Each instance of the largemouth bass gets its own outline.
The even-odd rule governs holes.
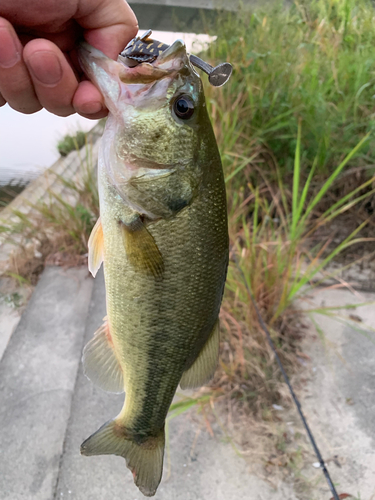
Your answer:
[[[217,365],[219,346],[219,314],[228,263],[228,236],[225,186],[219,153],[206,108],[202,82],[190,62],[183,42],[178,40],[152,62],[128,67],[121,55],[116,62],[84,42],[79,49],[79,58],[84,71],[104,95],[109,114],[102,140],[98,164],[98,179],[100,202],[100,217],[89,239],[89,268],[94,276],[103,261],[106,289],[107,319],[84,349],[83,363],[86,375],[104,390],[126,393],[124,405],[118,417],[104,425],[80,446],[83,455],[115,454],[124,457],[136,484],[144,495],[153,497],[161,480],[165,439],[164,432],[165,418],[179,383],[182,389],[199,387],[211,378]]]

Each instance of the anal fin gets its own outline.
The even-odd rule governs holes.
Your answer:
[[[120,393],[124,392],[124,382],[122,369],[114,351],[111,339],[108,322],[106,320],[101,327],[96,331],[93,338],[88,342],[83,351],[83,366],[85,375],[96,385],[102,389],[109,392]]]
[[[180,381],[180,385],[181,389],[190,389],[200,387],[209,381],[212,377],[216,369],[219,355],[220,329],[219,320],[217,320],[209,337],[192,366],[184,372]]]
[[[99,217],[90,235],[88,243],[88,267],[91,274],[95,277],[103,261],[103,231],[100,217]]]
[[[124,241],[125,251],[132,266],[144,273],[153,275],[157,279],[161,279],[164,271],[164,264],[162,256],[153,237],[147,229],[138,214],[128,223],[122,222],[122,232]]]

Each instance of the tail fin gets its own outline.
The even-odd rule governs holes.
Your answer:
[[[142,443],[138,444],[132,440],[124,427],[115,420],[111,420],[104,425],[81,444],[81,454],[89,456],[94,455],[112,454],[121,456],[125,458],[127,467],[132,471],[135,484],[145,496],[154,496],[161,480],[163,469],[163,463],[165,439],[164,427],[160,432],[158,436],[145,439]]]

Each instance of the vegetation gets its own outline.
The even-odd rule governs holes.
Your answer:
[[[64,157],[68,155],[72,151],[79,150],[85,145],[86,141],[86,134],[82,131],[78,131],[74,136],[68,134],[63,137],[57,144],[57,148],[60,155]]]
[[[245,285],[242,273],[270,330],[282,361],[291,376],[299,371],[300,341],[304,333],[304,319],[296,308],[296,300],[322,282],[328,264],[357,247],[356,257],[351,252],[349,262],[363,259],[366,252],[373,252],[373,223],[371,217],[374,194],[374,74],[375,8],[368,0],[321,0],[314,2],[296,1],[288,10],[281,4],[267,10],[219,16],[214,33],[218,38],[203,56],[213,64],[228,60],[235,68],[229,83],[219,89],[206,85],[206,94],[223,162],[227,183],[231,254],[231,259],[221,316],[224,334],[219,368],[210,389],[216,401],[221,401],[228,410],[228,421],[247,421],[242,427],[242,442],[249,444],[255,423],[279,420],[273,404],[289,406],[290,397],[258,320],[257,314]],[[273,443],[292,473],[302,466],[304,452],[299,449],[286,452],[283,429],[273,434],[268,427],[266,433],[273,436]],[[335,315],[335,311],[325,311],[323,307],[318,313]]]
[[[261,148],[261,158],[268,155],[267,162],[276,162],[283,176],[293,171],[298,123],[302,123],[301,149],[303,170],[308,172],[317,158],[317,173],[328,175],[362,137],[374,129],[374,98],[375,54],[373,49],[375,40],[374,6],[370,0],[296,0],[289,9],[282,1],[265,11],[235,13],[219,16],[214,32],[217,38],[204,56],[213,62],[228,61],[234,65],[234,72],[229,82],[221,89],[208,89],[213,115],[217,125],[216,130],[224,156],[226,168],[230,168],[234,158],[227,153],[234,152],[250,158],[257,147]],[[358,167],[374,164],[374,139],[371,139],[353,164]]]
[[[374,76],[375,8],[369,0],[319,0],[315,2],[295,1],[288,10],[282,2],[262,11],[223,14],[219,16],[214,32],[217,37],[203,56],[214,64],[229,60],[235,69],[227,85],[219,89],[206,85],[206,95],[223,161],[227,184],[232,257],[222,311],[222,321],[226,331],[226,346],[221,357],[222,369],[215,381],[238,403],[263,415],[271,403],[288,397],[250,299],[239,270],[240,265],[265,320],[269,325],[284,361],[292,371],[301,331],[301,320],[292,309],[296,298],[321,280],[321,273],[331,261],[357,243],[373,246],[373,226],[368,209],[374,194],[374,98]],[[334,229],[333,224],[339,225],[342,230]]]

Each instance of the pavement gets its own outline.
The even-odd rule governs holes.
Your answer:
[[[332,287],[318,289],[304,301],[304,309],[309,310],[320,309],[321,312],[307,313],[318,327],[318,331],[312,326],[302,345],[302,351],[311,358],[304,375],[309,378],[301,394],[303,408],[331,474],[339,494],[350,494],[357,500],[375,500],[375,294]],[[314,486],[311,500],[330,499],[331,495],[320,470],[310,467],[307,475]]]
[[[47,267],[38,283],[15,331],[11,336],[0,363],[0,500],[53,500],[65,498],[76,500],[104,500],[109,499],[140,500],[144,497],[134,485],[132,476],[121,457],[110,456],[84,457],[78,452],[81,442],[108,420],[117,415],[123,403],[123,396],[106,393],[95,387],[83,374],[80,360],[83,347],[100,325],[105,314],[105,293],[103,276],[100,272],[94,281],[83,268],[66,270],[56,267]],[[250,498],[258,500],[296,500],[290,485],[282,485],[276,491],[270,483],[249,472],[248,464],[225,440],[220,430],[216,428],[214,437],[207,433],[202,418],[198,418],[194,410],[171,420],[169,426],[170,471],[166,459],[163,479],[156,495],[155,500],[236,500]]]
[[[83,343],[83,337],[93,283],[85,269],[71,269],[65,272],[60,268],[48,268],[41,278],[15,331],[11,337],[0,364],[0,499],[26,499],[51,500],[54,496],[67,425]]]
[[[105,314],[105,292],[102,272],[93,280],[84,268],[65,269],[47,266],[6,348],[0,363],[0,500],[55,500],[59,499],[86,500],[104,500],[109,499],[140,500],[144,498],[135,486],[122,458],[113,456],[83,457],[78,453],[81,442],[108,420],[117,415],[123,403],[123,396],[106,393],[97,388],[83,375],[81,361],[82,348],[100,325]],[[324,342],[311,327],[303,345],[303,351],[310,359],[304,371],[307,380],[300,391],[303,408],[340,494],[346,493],[362,500],[375,500],[375,306],[370,303],[342,313],[341,322],[315,312],[309,313],[324,334]],[[297,500],[292,484],[279,482],[277,489],[268,481],[250,471],[249,462],[236,454],[219,428],[214,427],[214,437],[209,434],[202,419],[194,409],[171,420],[169,426],[169,452],[166,456],[164,475],[155,500]],[[367,303],[375,300],[372,294],[353,294],[349,291],[321,289],[303,304],[306,310],[330,306]],[[308,500],[329,500],[331,496],[321,472],[309,464],[302,472],[310,486]],[[291,407],[284,417],[286,421],[294,411]],[[293,416],[298,428],[298,419]]]

